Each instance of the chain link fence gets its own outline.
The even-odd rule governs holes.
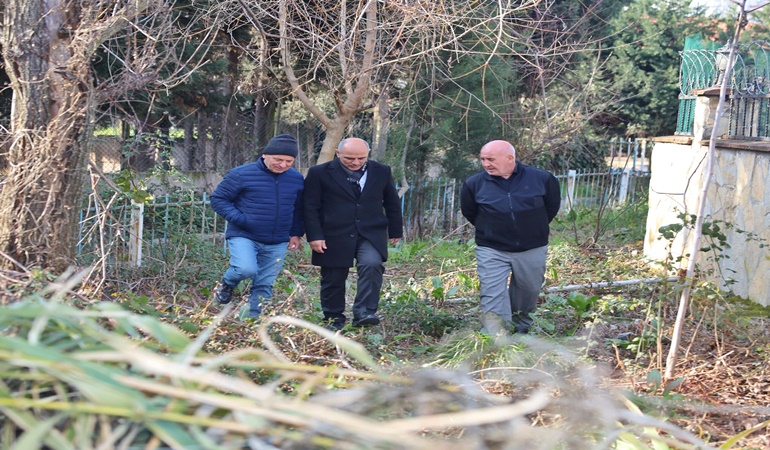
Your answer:
[[[271,136],[284,133],[294,135],[298,140],[300,151],[294,165],[299,171],[309,167],[309,162],[315,160],[321,148],[325,133],[323,128],[316,119],[307,119],[301,122],[276,121],[269,129],[252,115],[244,113],[229,121],[219,115],[206,115],[205,119],[193,117],[186,119],[181,128],[138,130],[125,122],[118,122],[111,126],[100,129],[90,142],[90,155],[92,163],[107,175],[126,169],[142,173],[157,167],[188,172],[215,172],[224,173],[234,167],[256,160]]]

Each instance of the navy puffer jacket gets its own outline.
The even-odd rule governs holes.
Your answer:
[[[257,161],[237,167],[229,171],[211,196],[211,207],[228,222],[226,238],[243,237],[265,244],[275,244],[288,242],[291,236],[302,236],[304,232],[302,216],[302,203],[304,180],[302,174],[292,168],[280,174],[270,172],[261,157]]]

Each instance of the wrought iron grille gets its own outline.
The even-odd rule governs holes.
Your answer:
[[[729,83],[728,99],[730,104],[728,129],[726,137],[734,139],[755,140],[770,140],[770,42],[761,40],[737,45]],[[679,108],[676,134],[691,135],[693,130],[693,122],[696,96],[692,94],[692,90],[718,86],[724,73],[731,44],[729,43],[718,50],[693,49],[681,51]]]
[[[735,139],[756,140],[770,140],[770,41],[753,41],[747,44],[739,44],[737,50],[730,83],[730,109],[728,131],[728,136]]]

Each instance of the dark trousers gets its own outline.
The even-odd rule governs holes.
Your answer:
[[[377,311],[383,279],[384,268],[382,256],[368,240],[359,237],[357,242],[356,255],[356,265],[358,276],[357,291],[353,306],[354,319],[364,317]],[[349,267],[333,267],[321,266],[320,296],[324,319],[344,324],[346,319],[344,315],[345,305],[345,285],[349,272]]]

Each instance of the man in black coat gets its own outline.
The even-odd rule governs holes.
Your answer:
[[[377,312],[384,271],[384,263],[388,256],[388,239],[394,246],[402,236],[402,218],[400,202],[389,166],[368,160],[369,146],[366,141],[356,138],[349,138],[341,141],[336,151],[337,159],[310,168],[305,180],[304,199],[304,215],[306,237],[312,249],[312,264],[321,267],[321,301],[324,318],[333,330],[341,330],[345,323],[345,281],[355,258],[358,276],[357,292],[353,306],[353,326],[375,325],[380,322]]]
[[[516,333],[528,333],[533,322],[531,314],[536,309],[539,293],[545,279],[550,223],[557,215],[561,202],[559,181],[549,172],[517,162],[515,148],[508,141],[495,140],[484,145],[479,155],[484,170],[471,176],[464,182],[461,193],[461,209],[463,214],[475,228],[477,268],[480,284],[482,323],[484,331],[495,335],[503,327],[512,327]]]

